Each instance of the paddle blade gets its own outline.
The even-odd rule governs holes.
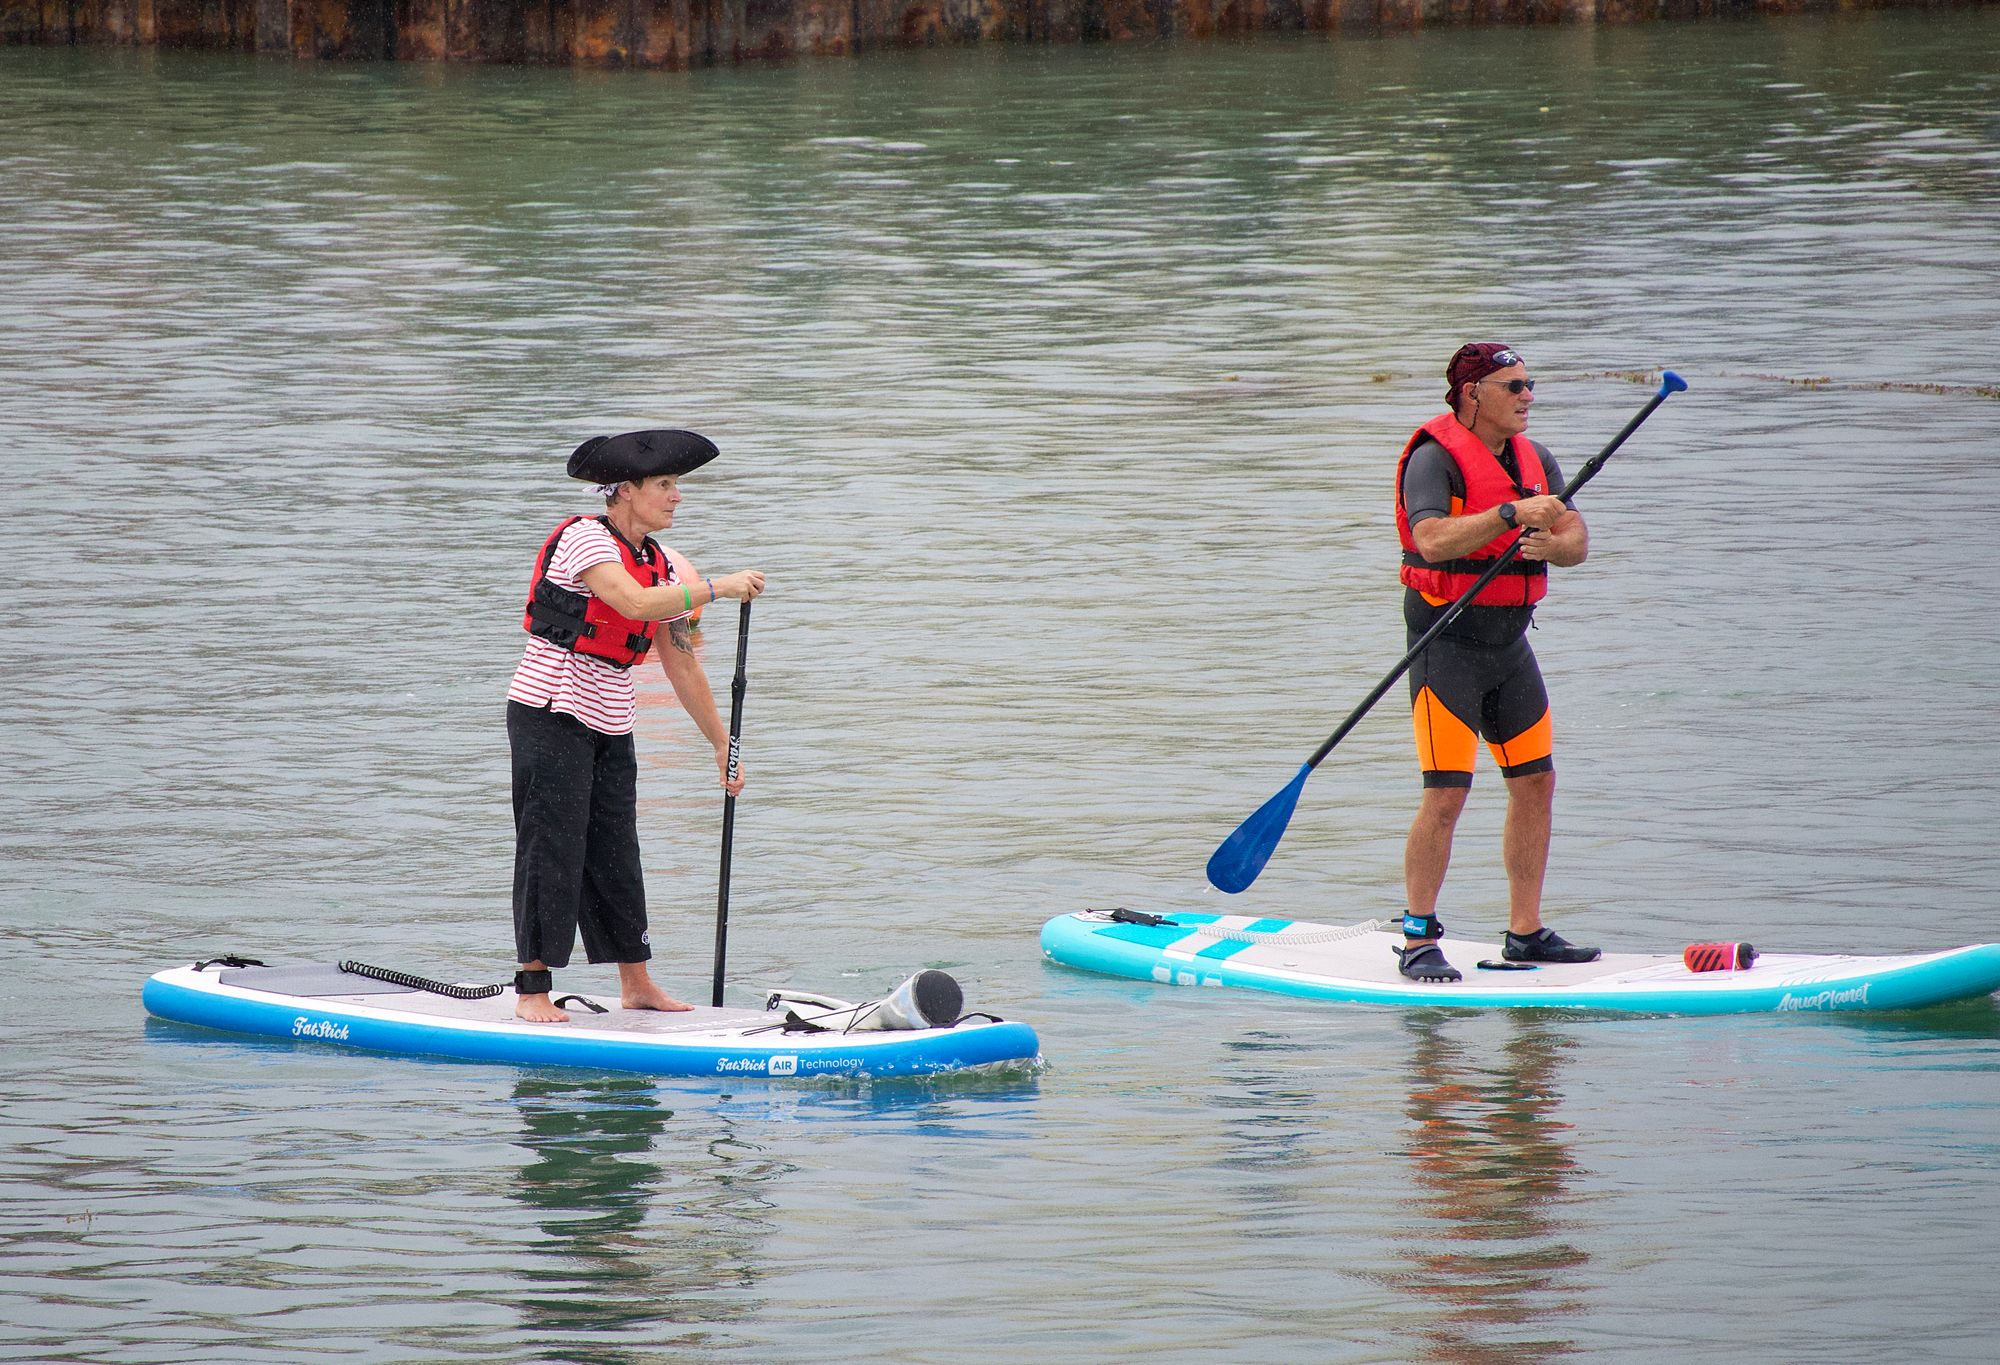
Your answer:
[[[1241,824],[1217,849],[1207,863],[1207,876],[1212,885],[1225,893],[1236,894],[1248,888],[1261,872],[1285,832],[1312,766],[1308,764],[1302,766],[1288,785],[1276,794]]]

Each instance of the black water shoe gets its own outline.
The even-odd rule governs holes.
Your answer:
[[[1436,943],[1428,943],[1409,947],[1398,947],[1393,949],[1399,957],[1401,974],[1413,980],[1430,983],[1448,983],[1462,980],[1462,974],[1449,963]]]
[[[1508,931],[1504,934],[1502,956],[1506,961],[1577,964],[1596,961],[1601,955],[1601,949],[1571,944],[1551,930],[1545,927],[1525,937]]]

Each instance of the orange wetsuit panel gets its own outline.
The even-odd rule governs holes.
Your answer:
[[[1506,778],[1553,770],[1552,720],[1545,686],[1532,651],[1524,638],[1499,647],[1455,639],[1449,633],[1437,639],[1413,662],[1409,673],[1416,744],[1425,787],[1470,786],[1480,737],[1485,739]]]

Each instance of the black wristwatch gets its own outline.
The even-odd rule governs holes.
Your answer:
[[[1506,527],[1514,530],[1517,526],[1517,514],[1515,504],[1511,501],[1500,504],[1496,509],[1497,514]]]

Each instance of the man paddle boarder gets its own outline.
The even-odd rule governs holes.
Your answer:
[[[1397,949],[1404,977],[1443,984],[1463,979],[1437,946],[1444,929],[1436,913],[1455,829],[1470,789],[1478,744],[1484,738],[1508,784],[1502,857],[1509,885],[1509,922],[1501,952],[1506,961],[1592,962],[1600,951],[1568,943],[1541,923],[1541,898],[1550,838],[1555,783],[1550,709],[1543,679],[1526,635],[1536,605],[1546,593],[1549,566],[1573,567],[1588,557],[1588,535],[1583,518],[1549,490],[1563,488],[1562,473],[1547,449],[1526,436],[1535,385],[1518,353],[1497,343],[1462,345],[1446,366],[1448,411],[1423,424],[1405,445],[1397,471],[1396,522],[1403,552],[1404,614],[1412,647],[1518,538],[1520,546],[1509,562],[1410,664],[1408,675],[1424,794],[1406,844],[1404,945]]]

